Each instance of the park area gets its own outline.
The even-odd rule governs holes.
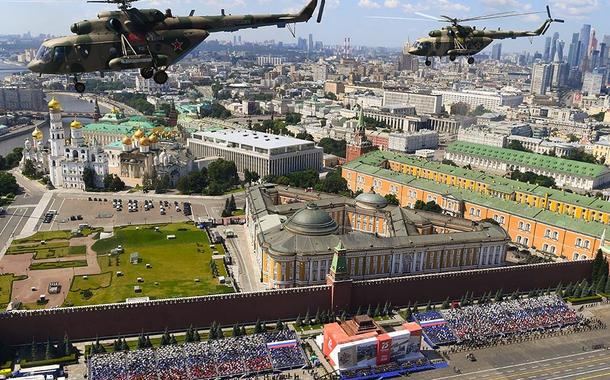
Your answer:
[[[75,276],[63,306],[79,306],[123,302],[127,299],[146,297],[152,300],[159,299],[230,293],[234,291],[232,287],[220,283],[219,276],[227,277],[225,266],[219,257],[225,253],[222,245],[211,245],[206,234],[191,224],[180,223],[176,224],[116,227],[112,237],[96,241],[91,248],[95,251],[101,272],[97,274],[84,276]],[[213,255],[218,256],[213,261]],[[123,250],[116,250],[120,246]]]

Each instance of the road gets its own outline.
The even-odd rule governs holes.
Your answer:
[[[6,208],[6,214],[0,217],[0,260],[3,256],[5,251],[14,237],[19,236],[34,214],[42,199],[44,194],[44,188],[40,185],[25,178],[16,172],[13,172],[16,178],[18,183],[22,189],[22,193],[18,194],[14,202]]]
[[[262,285],[260,282],[260,272],[249,247],[246,236],[246,230],[244,226],[238,225],[234,226],[230,226],[219,228],[219,230],[223,231],[228,228],[233,230],[237,233],[237,237],[226,239],[226,243],[232,255],[234,261],[233,265],[238,268],[233,271],[237,271],[236,275],[239,286],[241,292],[248,292],[262,290]]]
[[[473,372],[462,375],[456,375],[434,378],[438,380],[453,379],[457,380],[466,379],[491,380],[543,380],[578,379],[582,380],[589,379],[606,379],[610,378],[610,350],[601,350],[585,352],[561,356],[490,369]]]

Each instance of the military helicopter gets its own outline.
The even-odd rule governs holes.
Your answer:
[[[443,57],[448,56],[452,62],[459,56],[468,56],[468,64],[474,64],[475,60],[472,56],[483,50],[495,40],[502,39],[515,39],[521,37],[533,37],[545,34],[553,22],[564,23],[564,20],[552,18],[549,6],[547,6],[546,11],[548,18],[539,28],[533,31],[519,31],[491,30],[483,29],[478,31],[475,27],[460,25],[464,22],[496,19],[537,14],[546,12],[528,12],[524,13],[510,12],[495,13],[482,16],[460,19],[447,16],[436,17],[417,12],[417,15],[437,21],[450,23],[451,25],[438,30],[429,31],[429,37],[418,39],[408,51],[409,54],[426,57],[426,66],[432,65],[430,57]],[[417,20],[426,20],[424,19],[393,17],[376,17],[374,18]]]
[[[294,36],[294,24],[309,21],[318,5],[318,0],[311,0],[298,14],[228,15],[223,8],[220,15],[210,16],[194,16],[194,9],[187,17],[175,17],[169,9],[164,13],[156,9],[137,9],[131,5],[138,0],[89,0],[88,3],[116,4],[119,11],[106,11],[99,13],[97,19],[78,22],[70,26],[74,35],[46,40],[40,48],[35,58],[28,66],[31,71],[42,74],[65,74],[73,76],[76,91],[81,94],[86,90],[85,84],[79,81],[79,73],[116,71],[138,69],[142,77],[163,85],[169,79],[165,69],[183,58],[209,36],[212,32],[224,32],[275,25],[280,28],[288,28]],[[317,23],[321,22],[326,0],[321,0]]]

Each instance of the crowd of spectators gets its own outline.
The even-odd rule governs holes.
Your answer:
[[[306,360],[303,352],[298,343],[294,345],[287,345],[283,347],[273,348],[269,348],[270,357],[274,368],[281,370],[303,366]],[[266,344],[274,342],[284,342],[294,340],[298,342],[295,331],[285,330],[274,332],[274,333],[265,334]]]
[[[416,322],[420,323],[425,334],[433,345],[441,345],[452,344],[456,342],[456,338],[443,316],[439,311],[433,310],[415,313],[413,315]]]
[[[418,358],[420,359],[409,360],[401,363],[393,362],[386,364],[373,367],[368,367],[341,371],[340,376],[341,379],[348,379],[370,377],[378,374],[380,375],[392,372],[396,372],[402,374],[427,368],[432,365],[429,360],[425,358]]]
[[[553,295],[539,297],[505,301],[491,304],[475,305],[457,309],[451,309],[440,311],[460,343],[467,344],[486,344],[489,340],[498,339],[503,339],[535,332],[543,332],[548,329],[561,328],[580,323],[582,319],[578,316],[574,310],[570,309],[560,297]]]
[[[294,331],[285,330],[283,331],[228,338],[197,343],[187,343],[183,345],[170,345],[155,349],[145,349],[135,351],[93,355],[89,361],[89,379],[94,380],[179,380],[231,377],[247,374],[262,373],[306,366],[307,360]],[[276,342],[292,342],[296,344],[281,345],[277,348],[272,348]]]

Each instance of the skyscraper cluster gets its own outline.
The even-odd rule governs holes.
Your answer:
[[[539,56],[541,63],[534,66],[532,73],[532,92],[538,95],[543,95],[548,89],[568,85],[574,88],[582,88],[583,92],[594,95],[599,94],[608,81],[608,72],[610,35],[605,35],[600,39],[595,30],[588,24],[584,24],[579,33],[573,33],[566,52],[566,43],[560,39],[559,33],[554,33],[552,37],[546,37],[543,53]],[[492,58],[496,59],[493,50]]]

